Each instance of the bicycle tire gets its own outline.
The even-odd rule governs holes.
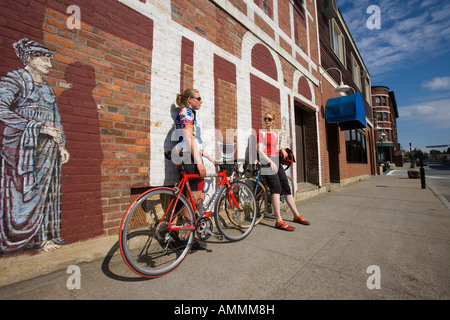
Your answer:
[[[183,195],[179,195],[178,202],[176,190],[169,188],[156,188],[141,194],[129,207],[122,221],[119,234],[120,252],[127,266],[134,272],[142,277],[153,278],[159,277],[169,273],[179,266],[191,249],[194,240],[195,224],[194,213],[188,201]],[[183,230],[175,231],[169,231],[167,227],[174,205],[175,209],[171,225],[180,226],[193,226],[194,230],[190,231]],[[187,244],[182,243],[182,240],[187,240]]]
[[[289,186],[290,184],[291,193],[294,197],[295,199],[295,194],[296,192],[293,180],[289,175],[286,175],[288,182]]]
[[[250,186],[253,191],[254,192],[257,204],[257,217],[255,223],[255,225],[259,224],[267,213],[269,204],[269,202],[267,190],[262,181],[258,181],[258,185],[256,185],[257,178],[247,177],[249,178],[243,178],[239,180],[245,183]]]
[[[257,215],[256,213],[257,205],[253,190],[246,184],[240,181],[235,181],[231,183],[231,188],[239,205],[242,210],[235,208],[234,211],[228,200],[230,195],[230,191],[227,187],[221,191],[215,206],[215,222],[218,229],[225,238],[231,241],[238,241],[243,239],[249,235],[255,225]],[[235,207],[234,202],[232,207]]]

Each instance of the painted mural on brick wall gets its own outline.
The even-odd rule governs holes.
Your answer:
[[[23,249],[41,249],[48,251],[56,248],[65,243],[61,236],[61,172],[62,164],[67,163],[70,157],[65,147],[65,137],[54,91],[43,78],[51,69],[53,53],[41,43],[23,38],[13,45],[18,58],[23,62],[24,68],[11,71],[0,80],[0,120],[4,125],[1,159],[2,172],[0,189],[1,195],[0,210],[1,214],[0,225],[0,253],[8,253]]]

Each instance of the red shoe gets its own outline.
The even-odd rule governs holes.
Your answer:
[[[287,231],[294,231],[295,229],[295,227],[290,226],[285,223],[284,221],[280,221],[275,224],[275,228]]]
[[[310,222],[306,220],[303,217],[299,216],[295,216],[293,220],[295,222],[305,225],[310,225]]]

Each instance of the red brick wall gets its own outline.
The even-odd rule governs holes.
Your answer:
[[[229,130],[233,130],[237,129],[237,108],[236,73],[236,65],[215,54],[214,59],[215,110],[215,123],[216,133],[221,135],[220,137],[216,136],[216,141],[222,141],[232,143],[236,143],[235,136],[232,131],[226,131]],[[221,155],[218,149],[215,157],[220,158]]]
[[[245,14],[247,14],[247,4],[242,0],[229,0],[229,2],[233,4],[234,8],[235,7],[240,11]]]
[[[240,57],[242,37],[246,31],[239,23],[209,1],[205,0],[198,0],[194,1],[186,0],[171,0],[171,7],[172,19],[180,24],[184,27],[195,32],[230,53]],[[233,1],[244,11],[246,8],[245,4],[238,0]]]
[[[311,90],[307,81],[305,77],[301,77],[298,82],[298,92],[307,99],[309,100],[313,99],[312,98]]]
[[[306,41],[307,37],[306,38],[307,32],[306,28],[305,13],[299,10],[294,10],[294,27],[295,33],[294,33],[296,45],[301,48],[304,52],[308,52],[308,46]]]
[[[280,113],[280,94],[279,89],[259,78],[252,74],[250,76],[251,97],[252,117],[252,128],[257,131],[264,127],[262,125],[262,120],[264,113],[268,111],[269,109],[277,115],[281,114]],[[267,98],[266,99],[273,102],[269,104],[266,103],[266,107],[263,107],[263,98]],[[274,103],[279,107],[275,107]]]
[[[277,70],[275,62],[269,50],[264,45],[260,44],[256,44],[252,50],[252,66],[270,77],[275,80],[277,80]]]
[[[180,92],[183,92],[187,88],[193,88],[194,55],[193,57],[194,51],[194,42],[182,36],[181,53],[181,64],[180,87]]]
[[[255,20],[255,24],[269,36],[273,39],[275,38],[275,32],[273,28],[266,22],[263,16],[261,16],[257,13],[255,13],[255,17],[254,18]]]
[[[11,45],[23,37],[27,37],[42,43],[54,52],[53,67],[46,80],[55,91],[67,140],[66,147],[71,156],[69,163],[62,166],[62,189],[61,228],[62,237],[69,243],[100,235],[117,233],[120,220],[130,201],[130,188],[148,186],[150,139],[150,91],[153,33],[153,21],[115,0],[71,1],[71,5],[79,5],[82,14],[81,29],[69,30],[66,25],[68,5],[56,0],[0,1],[0,39],[1,45],[0,72],[1,76],[22,66],[15,54]]]
[[[291,29],[290,20],[285,18],[290,16],[289,1],[278,1],[278,23],[281,29],[284,33],[290,37],[291,33]]]

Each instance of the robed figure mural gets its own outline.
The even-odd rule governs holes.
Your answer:
[[[0,252],[6,253],[28,248],[50,250],[66,242],[61,237],[61,166],[69,160],[69,154],[65,147],[65,137],[54,91],[43,78],[51,70],[53,53],[41,43],[24,38],[13,45],[18,58],[25,64],[24,68],[10,72],[0,80],[0,121],[4,124],[3,145],[1,152],[1,166],[0,239]]]

